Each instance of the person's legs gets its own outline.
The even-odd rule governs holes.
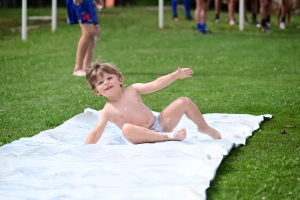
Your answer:
[[[210,0],[204,0],[203,6],[204,5],[203,14],[203,18],[205,25],[207,21],[207,17],[209,9]]]
[[[271,31],[268,25],[267,24],[267,17],[269,10],[268,0],[260,0],[260,8],[261,24],[261,29],[260,27],[261,32],[267,32],[267,33],[271,32]]]
[[[188,20],[192,20],[191,14],[190,11],[191,7],[190,9],[191,5],[190,7],[190,0],[185,0],[183,1],[184,3],[185,11],[186,19]]]
[[[210,136],[215,139],[220,139],[221,137],[220,133],[216,130],[208,125],[203,117],[201,112],[192,100],[186,97],[182,97],[177,99],[170,104],[160,113],[159,118],[161,126],[163,127],[166,132],[172,132],[173,130],[178,124],[181,118],[184,114],[192,121],[197,125],[199,133],[200,132],[206,134]]]
[[[287,20],[287,24],[290,25],[291,14],[293,5],[293,0],[287,0],[287,9],[286,14]]]
[[[215,0],[214,3],[214,7],[215,17],[214,21],[215,23],[219,23],[220,21],[220,15],[219,17],[220,14],[221,0]]]
[[[210,32],[207,27],[206,22],[207,18],[207,14],[209,7],[209,0],[196,0],[196,5],[195,16],[197,27],[198,32],[204,34],[210,33]]]
[[[235,9],[235,0],[228,0],[228,9],[229,19],[229,23],[230,25],[234,25],[235,23],[234,15]]]
[[[250,0],[251,2],[252,19],[252,23],[256,25],[260,23],[258,21],[257,19],[258,5],[258,0]]]
[[[95,35],[93,37],[92,41],[91,41],[86,53],[85,58],[84,56],[83,69],[85,71],[87,71],[92,60],[96,47],[100,34],[100,27],[101,26],[98,25],[94,26],[94,31]]]
[[[267,12],[267,18],[266,19],[268,28],[269,27],[271,27],[271,20],[272,6],[272,0],[267,0],[268,7]]]
[[[194,13],[195,17],[196,27],[199,32],[200,28],[200,0],[195,0],[196,2],[195,12]]]
[[[146,128],[130,124],[129,125],[128,123],[123,125],[122,129],[122,133],[127,140],[134,144],[148,143],[157,142],[169,141],[173,140],[174,141],[178,141],[182,140],[186,138],[186,130],[183,128],[173,132],[165,133],[156,132]]]
[[[175,21],[178,21],[179,20],[177,12],[177,0],[173,0],[171,1],[172,9],[172,14],[173,12],[172,16]]]
[[[86,69],[83,68],[87,66],[84,66],[84,62],[89,65],[92,58],[92,53],[94,45],[94,37],[98,37],[100,33],[100,28],[95,28],[94,24],[84,24],[80,23],[80,25],[82,33],[81,37],[79,40],[77,48],[76,58],[76,62],[73,75],[83,76],[85,75],[84,73]]]
[[[281,15],[282,7],[282,0],[280,0],[278,7],[276,18],[276,25],[279,25],[279,20]]]

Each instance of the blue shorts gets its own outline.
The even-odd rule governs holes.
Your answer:
[[[157,116],[155,116],[155,120],[153,124],[149,129],[153,131],[158,132],[164,133],[165,132],[163,128],[160,124],[159,119]]]
[[[74,0],[66,0],[66,5],[67,9],[68,19],[69,24],[75,24],[79,23],[86,24],[90,24],[99,25],[98,18],[96,10],[94,3],[94,0],[83,0],[82,4],[80,5],[78,5],[74,4]]]

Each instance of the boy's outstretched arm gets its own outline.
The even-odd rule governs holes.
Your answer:
[[[182,79],[184,78],[191,77],[194,71],[189,68],[179,68],[174,72],[169,74],[158,78],[155,80],[154,81],[143,84],[144,83],[137,83],[132,85],[139,93],[144,94],[151,93],[161,89],[167,86],[171,83],[178,79]]]
[[[108,120],[103,111],[101,111],[98,117],[98,119],[97,123],[95,127],[88,136],[85,142],[85,144],[94,144],[98,142],[105,128],[108,121]]]

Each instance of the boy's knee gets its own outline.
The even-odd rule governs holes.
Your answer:
[[[134,144],[138,144],[134,138],[133,137],[133,132],[134,134],[133,128],[134,130],[134,125],[127,123],[125,123],[122,128],[122,133],[125,138],[129,141]]]
[[[192,101],[190,98],[186,97],[179,97],[177,100],[177,102],[181,105],[185,105],[191,103]]]
[[[123,134],[125,138],[130,138],[131,132],[132,134],[133,125],[128,123],[125,123],[122,128],[122,134]]]

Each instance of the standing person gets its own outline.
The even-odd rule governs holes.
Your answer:
[[[235,7],[236,0],[227,0],[228,9],[229,25],[235,25],[235,21],[234,17]],[[220,21],[220,14],[221,4],[221,0],[215,0],[214,3],[215,18],[214,21],[215,23],[219,23]]]
[[[218,24],[220,21],[220,14],[221,4],[221,0],[214,0],[214,9],[215,17],[214,22]]]
[[[231,25],[231,26],[236,24],[234,16],[235,10],[235,6],[236,0],[228,0],[228,7],[229,21],[229,25]]]
[[[191,77],[194,72],[188,68],[179,68],[174,72],[147,83],[136,83],[131,85],[124,89],[122,87],[124,82],[124,78],[118,68],[112,63],[93,62],[86,74],[86,79],[95,94],[106,98],[106,104],[99,114],[97,124],[88,136],[85,143],[90,144],[98,142],[108,122],[113,123],[122,130],[122,133],[127,140],[134,144],[169,141],[174,140],[180,141],[186,138],[186,129],[182,128],[174,131],[174,129],[178,124],[182,116],[186,115],[197,127],[198,132],[206,134],[214,139],[221,139],[221,135],[218,131],[207,124],[202,114],[194,102],[190,99],[186,97],[180,97],[167,106],[158,116],[154,116],[152,112],[143,102],[140,95],[154,92],[164,88],[176,80]]]
[[[86,71],[92,60],[93,54],[95,50],[98,39],[100,35],[100,28],[97,15],[96,8],[101,10],[103,6],[103,0],[96,0],[94,5],[94,0],[66,0],[67,9],[68,15],[68,19],[70,24],[75,24],[79,23],[81,30],[82,34],[78,42],[77,49],[76,57],[76,61],[73,73],[74,76],[86,76]]]
[[[271,32],[270,25],[270,13],[272,4],[272,0],[260,0],[260,8],[261,24],[260,31],[265,33],[269,33]]]
[[[207,26],[206,21],[207,23],[207,18],[209,7],[210,0],[196,0],[195,17],[197,31],[201,34],[209,34],[211,33]]]
[[[251,5],[252,19],[252,23],[257,26],[259,23],[257,19],[258,7],[258,0],[249,0],[251,1]]]
[[[276,25],[279,25],[279,28],[282,29],[286,29],[286,16],[287,18],[287,24],[290,24],[290,20],[292,8],[293,1],[291,0],[280,0],[278,9],[276,19]],[[281,21],[279,24],[279,19],[281,16]]]
[[[187,20],[192,20],[191,14],[190,11],[191,7],[190,9],[191,5],[190,7],[190,0],[183,0],[184,5],[185,9],[185,16]],[[177,10],[178,0],[171,0],[172,10],[173,15],[173,19],[174,21],[178,21],[179,19],[177,12]]]

